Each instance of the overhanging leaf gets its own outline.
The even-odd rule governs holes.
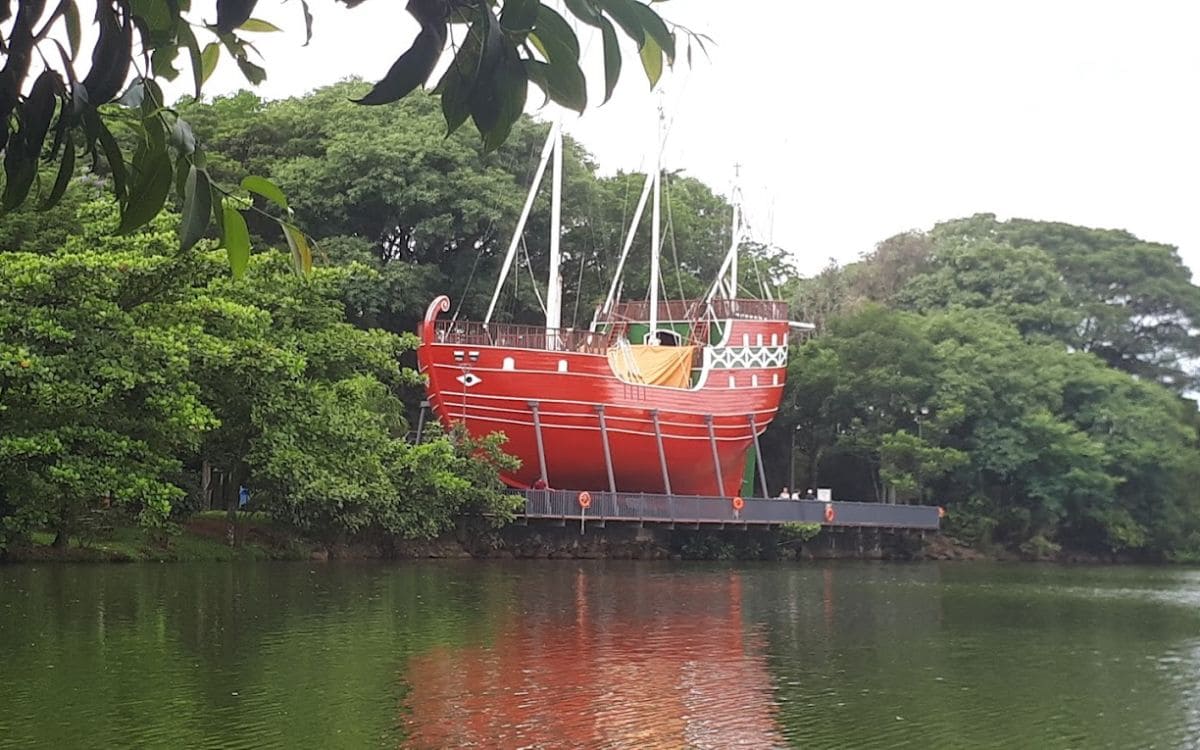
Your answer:
[[[581,21],[589,25],[595,26],[599,26],[602,18],[600,13],[590,0],[565,0],[565,6],[569,12]]]
[[[303,46],[308,46],[311,40],[312,36],[313,17],[310,11],[307,0],[301,0],[301,6],[305,22],[305,26],[306,38]]]
[[[618,38],[612,24],[606,18],[601,18],[600,25],[602,35],[605,76],[605,95],[604,102],[608,101],[611,97],[619,78],[622,62]]]
[[[57,204],[64,194],[74,173],[75,162],[76,158],[73,133],[68,129],[65,138],[63,154],[55,182],[49,195],[43,203],[42,208],[48,208]]]
[[[119,202],[123,203],[127,196],[127,176],[126,167],[121,149],[115,138],[94,109],[84,109],[83,118],[86,131],[88,135],[89,143],[94,143],[98,141],[105,156],[113,182],[114,192]]]
[[[202,69],[201,76],[201,83],[206,82],[215,70],[219,60],[221,47],[218,43],[214,42],[206,45],[201,54]]]
[[[643,46],[639,53],[642,61],[643,67],[649,80],[651,89],[655,87],[661,77],[663,69],[663,52],[654,38],[647,37]]]
[[[234,278],[241,278],[248,264],[250,253],[250,240],[247,225],[241,213],[232,206],[227,199],[222,201],[222,219],[220,223],[222,231],[222,246],[227,250],[231,271]]]
[[[156,48],[151,55],[151,71],[156,76],[171,81],[178,77],[180,71],[174,66],[174,62],[178,55],[179,47],[171,45]]]
[[[258,33],[266,33],[279,32],[282,30],[273,24],[264,20],[256,18],[249,18],[238,27],[238,30],[247,32]]]
[[[260,84],[266,77],[266,73],[265,69],[250,61],[244,57],[237,57],[236,62],[243,75],[251,84],[256,85]]]
[[[538,86],[545,98],[541,106],[544,106],[549,100],[549,86],[546,75],[546,71],[549,66],[545,63],[536,60],[524,59],[522,61],[528,81]]]
[[[432,73],[443,47],[446,36],[446,27],[443,22],[441,25],[433,24],[422,27],[413,43],[393,64],[385,76],[363,98],[354,101],[360,104],[369,105],[376,105],[395,102],[426,82]]]
[[[170,143],[183,154],[191,155],[196,149],[196,142],[195,137],[189,123],[180,117],[176,116],[170,135]]]
[[[580,54],[580,49],[577,36],[562,16],[552,9],[545,5],[541,5],[538,10],[537,19],[534,28],[537,36],[552,55],[555,47],[563,47],[577,61]]]
[[[179,42],[187,48],[193,73],[194,95],[197,100],[201,99],[202,87],[205,77],[203,72],[204,66],[202,54],[194,34],[189,24],[180,23],[178,33]]]
[[[495,117],[485,129],[476,118],[476,123],[483,137],[485,151],[492,151],[499,147],[507,138],[513,125],[521,115],[524,109],[528,88],[528,81],[525,70],[514,48],[505,51],[503,62],[494,69],[491,88],[496,104]]]
[[[636,0],[597,0],[597,4],[601,6],[604,11],[608,13],[635,43],[639,50],[644,45],[645,33],[641,21],[632,6],[636,4]]]
[[[280,225],[283,230],[292,254],[293,266],[297,273],[303,275],[308,275],[312,269],[312,252],[306,235],[291,223],[281,222]]]
[[[212,209],[211,202],[212,192],[207,173],[193,165],[189,169],[186,179],[182,209],[182,220],[180,230],[180,250],[185,251],[191,248],[203,235],[209,224]]]
[[[131,232],[145,225],[160,213],[170,189],[173,171],[171,161],[165,150],[156,150],[147,153],[143,169],[134,185],[130,188],[128,200],[122,212],[118,233],[122,234]]]
[[[222,34],[227,34],[248,21],[258,0],[216,0],[217,20],[215,28]]]
[[[1,205],[5,211],[12,210],[21,204],[28,194],[37,175],[37,166],[36,157],[28,158],[18,149],[11,148],[11,143],[5,154],[5,182]]]
[[[560,55],[551,59],[541,71],[545,71],[546,93],[554,101],[569,109],[581,112],[588,107],[588,85],[578,62]]]
[[[117,100],[117,103],[121,106],[129,108],[138,108],[142,106],[145,98],[145,85],[143,79],[135,78]]]
[[[132,18],[127,14],[122,23],[109,0],[102,0],[97,5],[97,17],[99,32],[92,56],[92,66],[81,85],[86,91],[89,103],[93,106],[99,106],[114,98],[125,82],[132,57]]]
[[[536,20],[540,4],[539,0],[506,0],[501,10],[500,23],[506,30],[516,32],[527,32],[532,28]]]
[[[468,32],[457,53],[436,87],[441,99],[441,107],[447,126],[447,136],[456,131],[469,116],[471,95],[479,73],[480,55],[480,35]]]
[[[74,0],[70,0],[66,5],[65,16],[65,23],[70,51],[70,59],[75,60],[79,52],[81,41],[81,22],[79,10]]]
[[[281,189],[271,181],[264,177],[252,175],[244,178],[241,183],[242,187],[248,191],[259,195],[276,204],[290,215],[291,211],[285,195]]]
[[[675,42],[674,37],[660,16],[649,6],[634,0],[631,4],[633,12],[649,37],[655,40],[660,48],[665,54],[668,62],[673,64],[675,57]]]

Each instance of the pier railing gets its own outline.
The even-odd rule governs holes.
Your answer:
[[[557,490],[520,490],[525,500],[522,516],[528,519],[546,519],[704,525],[708,524],[772,526],[793,523],[815,523],[828,526],[869,527],[937,530],[940,524],[939,510],[936,506],[904,505],[842,501],[824,502],[812,500],[796,500],[747,498],[740,509],[735,509],[731,498],[717,497],[628,493],[589,492],[589,508],[581,505],[579,491]]]

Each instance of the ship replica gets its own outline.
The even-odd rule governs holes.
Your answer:
[[[473,437],[501,431],[509,438],[503,450],[521,459],[521,468],[501,477],[511,487],[734,497],[751,481],[759,439],[779,408],[785,382],[789,335],[812,327],[788,322],[786,302],[738,298],[738,248],[744,232],[739,208],[735,199],[730,247],[706,296],[691,300],[660,300],[660,164],[647,176],[608,295],[586,330],[561,326],[560,229],[562,134],[557,123],[551,129],[484,320],[470,321],[443,317],[452,308],[448,296],[433,299],[419,328],[418,368],[426,376],[429,405],[445,427],[461,421]],[[515,258],[521,234],[552,156],[550,261],[544,327],[491,322],[502,286]],[[649,195],[653,195],[649,300],[617,302],[622,272]],[[760,461],[757,475],[766,496]]]

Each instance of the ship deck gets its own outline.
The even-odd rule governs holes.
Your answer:
[[[735,510],[731,498],[639,493],[590,492],[590,507],[581,507],[579,492],[567,490],[513,490],[524,498],[524,505],[517,515],[520,520],[549,520],[587,524],[625,523],[701,527],[775,527],[796,523],[813,523],[829,527],[848,527],[937,531],[940,527],[941,510],[936,506],[887,504],[868,502],[800,500],[746,498],[741,510]]]

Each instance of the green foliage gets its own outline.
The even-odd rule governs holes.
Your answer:
[[[420,380],[398,360],[415,345],[415,337],[358,328],[345,321],[345,298],[374,271],[354,262],[317,269],[304,278],[292,274],[284,253],[264,250],[251,256],[241,279],[223,274],[220,254],[206,246],[180,253],[171,216],[161,216],[146,230],[118,236],[119,208],[108,199],[74,203],[79,230],[55,250],[0,252],[0,542],[7,546],[43,526],[58,532],[59,543],[89,534],[89,520],[110,505],[165,544],[172,534],[171,509],[183,496],[181,473],[207,464],[254,491],[255,505],[325,540],[367,530],[402,536],[432,536],[450,527],[460,512],[482,512],[499,521],[512,517],[513,499],[502,492],[495,469],[511,465],[498,438],[475,442],[453,435],[410,446],[400,393]]]
[[[487,154],[473,136],[460,130],[447,137],[436,98],[417,92],[390,107],[362,108],[350,102],[368,90],[362,82],[346,81],[291,100],[265,102],[246,92],[182,109],[198,134],[224,157],[208,160],[215,180],[237,184],[249,175],[264,174],[290,197],[295,223],[316,239],[323,264],[355,265],[355,279],[347,286],[346,311],[353,322],[397,332],[412,330],[432,294],[448,293],[465,315],[483,315],[549,127],[525,117],[515,122],[506,144]],[[588,324],[594,305],[605,298],[644,175],[623,173],[601,178],[580,145],[565,139],[563,200],[562,269],[565,317],[576,327]],[[672,296],[702,294],[728,246],[731,206],[700,181],[679,174],[664,177],[664,251],[671,260],[665,282]],[[498,319],[532,322],[542,315],[534,285],[544,279],[549,260],[549,190],[543,189],[536,199],[525,233],[520,259],[508,279],[496,313]],[[760,276],[776,283],[791,273],[782,250],[747,243],[743,251],[743,287],[755,291]],[[650,236],[648,215],[636,235],[641,244],[630,257],[627,296],[644,294],[649,264],[644,244]],[[273,237],[274,225],[249,214],[251,235]]]
[[[779,538],[781,542],[804,542],[812,540],[821,532],[822,526],[818,523],[806,523],[794,522],[784,524],[780,527],[779,534]]]
[[[808,484],[833,484],[841,496],[942,504],[950,510],[943,527],[960,540],[983,546],[997,544],[1040,558],[1062,547],[1189,560],[1200,538],[1200,501],[1194,489],[1200,476],[1197,402],[1180,396],[1195,388],[1200,342],[1193,334],[1200,317],[1200,292],[1173,247],[1142,241],[1126,232],[1014,219],[1005,223],[983,214],[890,238],[855,264],[830,267],[792,286],[793,305],[824,334],[798,349],[791,361],[785,407],[765,440],[768,454],[793,435]]]
[[[130,233],[149,224],[174,192],[183,219],[178,239],[182,250],[190,249],[214,224],[236,275],[244,267],[245,241],[236,212],[247,210],[275,223],[293,251],[295,269],[306,273],[313,264],[309,238],[294,226],[282,192],[262,176],[236,190],[212,180],[207,157],[187,121],[165,101],[158,81],[178,78],[177,59],[186,52],[196,102],[223,55],[231,58],[251,85],[262,83],[268,71],[250,58],[256,34],[280,31],[275,23],[252,16],[258,0],[218,0],[215,23],[205,23],[188,3],[100,0],[95,5],[96,35],[86,76],[76,74],[82,40],[78,0],[55,3],[48,14],[46,0],[16,0],[16,12],[0,40],[7,60],[0,78],[0,142],[5,174],[0,211],[12,211],[36,191],[43,206],[58,204],[67,190],[79,154],[92,155],[91,169],[108,174],[120,212],[119,232]],[[441,99],[442,118],[452,134],[470,115],[488,152],[503,144],[522,115],[530,82],[540,87],[549,99],[582,113],[587,104],[587,91],[579,43],[569,23],[551,7],[536,0],[479,3],[472,0],[422,0],[406,6],[421,28],[381,81],[356,101],[364,106],[392,103],[424,86],[448,49],[454,56],[434,90]],[[676,34],[650,6],[635,0],[580,0],[566,4],[569,16],[602,30],[607,101],[620,74],[621,54],[616,28],[636,44],[652,87],[675,55]],[[307,39],[312,39],[314,20],[306,0],[301,0],[299,15],[291,11],[293,21],[303,20]],[[251,206],[247,192],[266,198],[280,211]],[[58,164],[44,188],[39,163]],[[703,45],[705,38],[678,27],[688,40]],[[5,1],[0,17],[10,18],[11,7]]]
[[[722,535],[708,532],[698,532],[687,535],[680,547],[680,554],[683,559],[694,560],[726,561],[736,559],[738,555],[737,547],[730,541]]]
[[[55,253],[5,252],[0,268],[0,418],[5,426],[0,436],[0,484],[9,510],[4,520],[6,534],[18,535],[36,524],[50,525],[64,540],[76,530],[83,512],[104,502],[123,506],[149,526],[161,523],[182,491],[167,479],[179,466],[179,456],[198,446],[200,436],[215,420],[188,376],[189,361],[184,331],[153,313],[158,302],[183,291],[180,262],[169,254],[173,239],[166,216],[149,231],[129,239],[111,237],[117,218],[110,204],[83,204],[84,230]]]
[[[1192,284],[1190,272],[1172,246],[1144,241],[1125,231],[1092,229],[1057,223],[1015,219],[999,223],[993,215],[984,214],[939,225],[930,233],[937,246],[984,240],[1026,250],[1043,267],[1029,273],[1019,294],[1031,301],[1044,294],[1055,319],[1062,314],[1053,307],[1060,294],[1043,261],[1048,257],[1066,289],[1065,300],[1070,308],[1064,321],[1070,328],[1054,328],[1055,335],[1069,346],[1096,354],[1110,366],[1155,381],[1181,392],[1198,383],[1194,362],[1200,355],[1200,339],[1193,334],[1200,321],[1200,288]],[[1017,278],[1005,285],[1014,292],[1022,279]]]

